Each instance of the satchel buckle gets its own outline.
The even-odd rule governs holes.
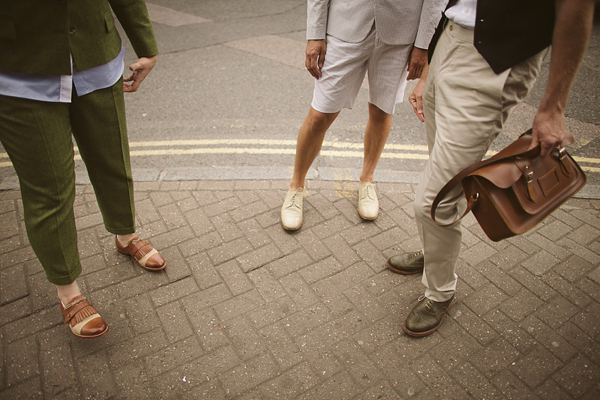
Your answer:
[[[560,146],[559,145],[558,150],[559,159],[562,160],[566,157],[566,148]]]
[[[531,184],[533,181],[533,176],[534,172],[530,170],[530,168],[527,164],[525,167],[526,172],[525,173],[525,177],[528,184]]]

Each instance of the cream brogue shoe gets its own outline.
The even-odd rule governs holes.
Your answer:
[[[303,221],[303,187],[295,190],[290,189],[287,194],[281,209],[281,225],[285,230],[294,231],[301,228]]]
[[[379,203],[375,189],[374,183],[370,182],[364,183],[359,183],[358,192],[358,212],[361,218],[367,220],[374,220],[378,217],[379,209]]]

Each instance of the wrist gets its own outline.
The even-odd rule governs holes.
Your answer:
[[[538,113],[553,114],[564,114],[566,106],[563,102],[553,99],[547,99],[543,98],[538,108]]]

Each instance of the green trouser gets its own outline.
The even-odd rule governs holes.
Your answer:
[[[122,84],[120,79],[115,85],[80,97],[73,93],[72,103],[44,102],[0,95],[0,139],[11,160],[19,179],[24,210],[24,218],[29,240],[51,283],[61,285],[72,283],[82,273],[77,246],[77,237],[73,207],[75,192],[74,153],[71,134],[73,135],[93,186],[106,229],[113,234],[127,234],[135,232],[135,217],[133,191]]]

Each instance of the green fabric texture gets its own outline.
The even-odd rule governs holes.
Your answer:
[[[87,168],[107,230],[115,234],[135,233],[135,217],[132,180],[130,167],[122,84],[120,79],[116,84],[81,97],[74,95],[72,104],[43,102],[0,95],[0,139],[11,160],[19,178],[24,209],[24,219],[30,243],[45,271],[48,279],[53,284],[62,285],[72,283],[81,272],[77,246],[77,235],[73,207],[75,196],[75,182],[72,133]]]
[[[145,0],[30,0],[24,1],[0,0],[0,71],[40,74],[68,75],[72,73],[68,54],[72,55],[76,69],[80,71],[103,64],[115,58],[121,49],[121,39],[116,28],[111,9],[117,17],[128,37],[138,57],[148,57],[156,55],[158,51]]]

